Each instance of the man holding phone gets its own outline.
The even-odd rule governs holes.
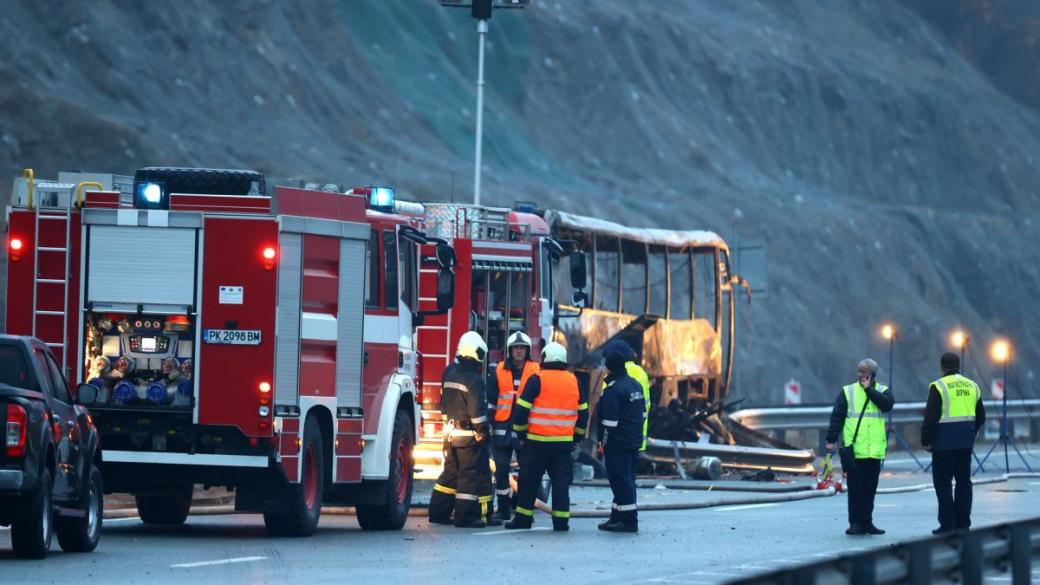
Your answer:
[[[843,456],[843,469],[848,475],[848,515],[850,527],[845,532],[849,535],[880,535],[886,532],[873,524],[872,515],[881,466],[887,447],[885,421],[882,414],[891,410],[896,402],[890,388],[876,383],[878,364],[873,360],[868,358],[859,362],[857,369],[857,381],[842,388],[833,408],[826,440],[828,453],[833,451],[840,431],[844,447],[851,449],[850,457]]]

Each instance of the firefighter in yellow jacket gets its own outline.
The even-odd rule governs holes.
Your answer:
[[[521,438],[519,488],[515,517],[504,526],[508,529],[527,529],[533,526],[534,504],[543,473],[548,472],[552,486],[551,498],[553,527],[555,531],[567,531],[569,522],[569,488],[572,478],[573,467],[571,453],[572,447],[586,432],[588,409],[586,392],[581,389],[575,376],[567,370],[566,348],[552,341],[543,348],[541,370],[530,377],[514,407],[514,428]]]

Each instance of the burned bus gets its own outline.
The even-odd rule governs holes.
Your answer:
[[[710,432],[720,442],[731,443],[730,435],[713,414],[727,397],[733,363],[734,335],[734,286],[742,281],[731,273],[729,250],[724,240],[714,232],[634,228],[590,217],[550,210],[544,214],[554,238],[584,251],[590,277],[586,293],[576,295],[569,287],[571,279],[565,277],[577,255],[562,258],[557,268],[556,300],[575,299],[571,306],[561,307],[553,336],[568,347],[569,359],[596,399],[604,373],[599,349],[612,339],[622,339],[633,347],[651,382],[651,403],[650,436],[673,439],[696,439],[697,429]]]

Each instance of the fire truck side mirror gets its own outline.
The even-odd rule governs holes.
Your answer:
[[[76,389],[75,400],[76,404],[91,405],[95,403],[97,398],[98,390],[94,385],[81,383],[77,385]]]
[[[586,254],[582,251],[576,251],[570,255],[570,270],[571,284],[573,289],[580,290],[584,289],[587,284],[587,261]]]
[[[438,313],[446,313],[454,306],[455,288],[455,275],[451,270],[442,267],[438,272],[436,298]]]

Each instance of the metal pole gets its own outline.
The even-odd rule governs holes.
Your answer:
[[[1008,450],[1009,432],[1007,418],[1007,396],[1008,392],[1007,377],[1007,367],[1008,357],[1004,359],[1003,373],[1002,417],[1001,424],[1001,440],[1003,443],[1005,457],[1006,473],[1010,472],[1008,456]]]
[[[479,34],[478,55],[478,68],[475,145],[474,190],[474,205],[481,205],[481,177],[482,143],[483,94],[484,86],[484,62],[485,38],[488,31],[488,20],[480,19],[477,24],[477,30]]]

